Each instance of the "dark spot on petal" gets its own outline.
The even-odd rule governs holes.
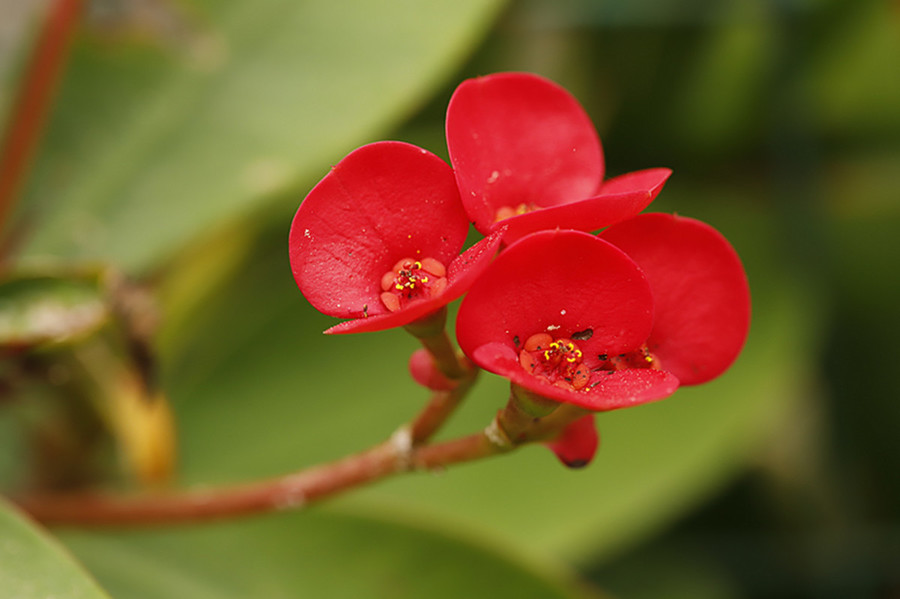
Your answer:
[[[574,340],[587,340],[591,338],[593,334],[593,328],[588,328],[581,331],[579,331],[571,334],[570,338]]]
[[[589,460],[585,459],[577,459],[573,460],[564,460],[563,463],[569,468],[575,469],[579,469],[584,467],[588,465]]]
[[[608,360],[608,354],[599,354],[598,357],[599,360],[604,361]]]
[[[520,343],[520,339],[518,335],[516,335],[515,337],[514,335],[513,341],[515,346],[518,347]]]

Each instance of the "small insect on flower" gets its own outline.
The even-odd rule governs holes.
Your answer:
[[[593,333],[593,329],[588,328],[581,331],[578,331],[571,334],[571,338],[574,340],[588,340],[592,337]]]

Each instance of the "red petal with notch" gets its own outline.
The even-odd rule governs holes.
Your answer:
[[[466,239],[469,223],[459,198],[452,170],[443,160],[421,148],[401,142],[377,142],[357,149],[340,161],[311,191],[300,206],[292,223],[289,240],[291,268],[300,290],[312,305],[325,314],[345,318],[357,318],[389,313],[380,299],[380,279],[400,259],[430,257],[447,264],[457,256]]]
[[[570,468],[580,468],[588,465],[593,458],[599,446],[599,438],[595,423],[595,418],[593,414],[589,414],[574,421],[565,427],[559,437],[545,444],[557,457],[564,465]]]
[[[503,240],[510,243],[532,232],[556,228],[586,231],[595,231],[639,214],[643,210],[655,199],[671,174],[671,169],[655,168],[630,173],[611,179],[604,183],[598,195],[570,203],[545,208],[502,220],[493,226],[509,229]]]
[[[575,98],[564,89],[551,81],[529,73],[501,73],[465,81],[454,92],[447,110],[446,131],[449,154],[455,171],[461,198],[477,229],[485,233],[492,229],[498,208],[534,204],[541,207],[552,206],[594,195],[600,187],[604,173],[603,151],[593,123]]]
[[[615,244],[635,260],[647,276],[653,289],[655,321],[647,346],[660,360],[662,368],[673,373],[685,385],[699,384],[717,377],[733,363],[743,346],[749,329],[750,311],[750,296],[746,275],[737,254],[725,238],[711,226],[697,220],[666,214],[653,213],[641,215],[613,226],[602,233],[601,237]]]

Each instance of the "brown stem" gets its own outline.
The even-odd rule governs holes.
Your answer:
[[[409,428],[412,445],[419,445],[428,440],[444,423],[456,408],[471,388],[476,378],[477,370],[472,369],[465,378],[458,380],[454,388],[449,390],[435,390],[427,404],[411,423]]]
[[[446,332],[447,308],[443,306],[441,309],[405,326],[405,330],[418,339],[434,360],[434,365],[446,378],[453,380],[465,378],[472,372],[473,366],[460,354],[455,349]]]
[[[69,42],[77,21],[82,2],[78,0],[55,0],[50,7],[36,42],[36,49],[24,71],[23,81],[10,113],[8,129],[0,144],[0,233],[2,233],[8,216],[27,175],[29,165],[37,145],[68,52]]]
[[[418,339],[431,358],[434,367],[440,374],[446,389],[433,389],[431,399],[408,427],[412,444],[417,445],[424,443],[438,430],[454,411],[473,385],[479,371],[461,353],[457,352],[446,332],[447,308],[444,308],[404,327],[411,334]]]
[[[460,358],[453,346],[445,330],[442,328],[439,334],[431,336],[419,337],[419,339],[425,349],[431,354],[434,359],[436,367],[449,379],[460,379],[465,377],[471,372],[472,368],[467,362]]]
[[[525,411],[513,395],[506,408],[499,412],[494,422],[483,432],[445,442],[418,446],[413,443],[417,429],[421,433],[428,429],[418,421],[401,429],[391,439],[364,452],[277,478],[231,487],[128,496],[94,493],[51,494],[26,496],[18,500],[19,505],[37,520],[47,524],[85,526],[142,526],[199,522],[302,507],[343,492],[406,471],[438,469],[507,452],[521,445],[553,438],[568,423],[583,415],[584,410],[564,404],[545,416],[537,417]]]
[[[77,526],[141,526],[198,522],[302,507],[342,492],[404,471],[436,469],[497,454],[505,451],[492,443],[483,432],[443,443],[411,449],[395,438],[363,452],[334,462],[273,479],[233,487],[142,495],[132,497],[95,493],[37,495],[20,498],[17,503],[35,519],[46,524]]]
[[[495,424],[512,446],[533,442],[546,441],[554,438],[569,424],[589,413],[589,411],[574,405],[547,400],[541,405],[535,403],[536,397],[525,396],[513,384],[509,400],[505,408],[496,415]]]

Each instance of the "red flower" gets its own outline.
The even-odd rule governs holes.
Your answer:
[[[644,345],[653,328],[653,298],[649,281],[633,260],[613,245],[587,233],[557,230],[532,233],[507,248],[472,286],[459,309],[456,334],[461,348],[478,366],[510,379],[513,383],[543,397],[599,412],[643,403],[669,395],[678,387],[678,380],[668,372],[644,366]]]
[[[289,236],[290,260],[294,277],[302,293],[316,309],[331,316],[355,319],[333,326],[325,332],[338,333],[376,331],[408,324],[436,311],[464,293],[476,276],[488,265],[499,244],[499,234],[486,238],[459,256],[467,235],[469,222],[461,204],[452,170],[442,159],[416,146],[399,142],[378,142],[356,149],[337,164],[309,193],[294,216]]]
[[[643,170],[603,181],[605,171],[602,147],[591,120],[575,99],[565,90],[549,80],[528,73],[501,73],[465,81],[457,88],[448,106],[446,132],[449,152],[465,209],[478,230],[486,234],[496,230],[500,221],[507,226],[506,243],[533,231],[556,228],[590,231],[599,229],[638,214],[656,197],[672,171],[662,168]]]
[[[575,231],[545,231],[529,235],[508,247],[474,284],[460,307],[456,328],[460,347],[479,366],[510,379],[515,384],[539,396],[601,412],[636,405],[668,397],[680,384],[699,384],[720,375],[734,360],[744,344],[749,324],[749,293],[745,274],[734,250],[718,232],[700,221],[663,214],[644,214],[606,229],[601,238]],[[588,462],[596,445],[584,422],[569,427],[551,447],[567,464]]]

